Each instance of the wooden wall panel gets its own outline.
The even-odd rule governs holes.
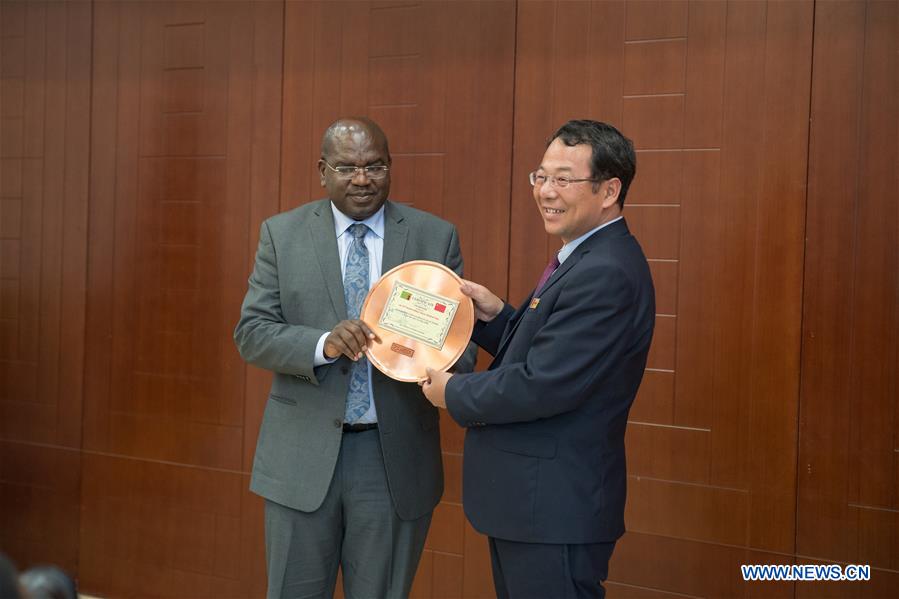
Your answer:
[[[87,3],[49,3],[3,2],[0,6],[0,285],[0,502],[0,546],[22,564],[51,560],[73,570],[77,566],[78,544],[80,461],[84,317],[86,276],[90,86],[91,9]]]
[[[616,573],[615,580],[609,583],[609,597],[630,597],[667,599],[684,598],[724,598],[743,597],[782,599],[794,596],[795,582],[743,583],[740,574],[740,564],[793,564],[793,556],[754,550],[743,547],[701,542],[688,538],[629,532],[618,542],[609,570]]]
[[[240,473],[89,453],[84,458],[82,494],[83,508],[79,573],[83,586],[103,596],[164,597],[235,597],[264,596],[265,576],[260,552],[264,552],[262,533],[262,503],[248,491],[249,476]]]
[[[797,552],[825,559],[874,565],[873,578],[890,582],[893,593],[899,586],[899,443],[896,432],[899,415],[899,212],[897,168],[899,161],[899,62],[896,49],[899,36],[899,2],[837,2],[817,2],[811,132],[809,146],[809,188],[802,359]],[[873,596],[860,585],[840,585],[837,590],[817,584],[798,596]]]
[[[533,203],[532,188],[526,176],[540,163],[549,135],[568,119],[602,116],[608,121],[620,124],[622,114],[625,52],[624,35],[625,4],[621,2],[592,2],[527,2],[518,4],[517,29],[514,140],[513,154],[509,280],[509,299],[514,303],[522,301],[532,289],[549,260],[549,256],[560,247],[558,240],[549,238],[543,231],[543,222]]]
[[[117,188],[110,207],[94,221],[106,234],[95,237],[98,268],[111,267],[110,311],[96,314],[98,328],[90,327],[89,340],[96,331],[106,327],[113,343],[106,374],[108,389],[101,407],[99,394],[91,394],[87,419],[85,447],[114,453],[237,469],[240,465],[242,411],[240,389],[234,376],[240,365],[226,332],[236,298],[222,293],[231,237],[228,223],[247,201],[250,130],[244,113],[251,109],[250,67],[230,53],[229,43],[242,49],[246,41],[230,22],[248,18],[246,7],[210,10],[215,5],[164,5],[136,4],[133,8],[100,7],[101,15],[121,19],[121,27],[132,34],[107,56],[98,56],[99,67],[116,67],[116,56],[135,61],[135,78],[118,80],[118,116],[114,137],[96,143],[120,144],[113,164],[95,163],[95,180],[114,175]],[[180,106],[166,100],[182,93],[191,97],[192,106]],[[116,117],[116,110],[95,114],[95,125]],[[97,37],[104,37],[107,24],[98,20]],[[229,162],[241,164],[237,177]],[[99,71],[97,79],[117,73]]]
[[[515,30],[514,3],[510,2],[290,2],[286,4],[282,182],[280,204],[274,207],[267,198],[252,208],[260,218],[324,196],[316,167],[322,133],[339,116],[366,115],[377,121],[387,133],[393,160],[391,198],[446,218],[458,226],[467,276],[505,294],[508,262],[509,184],[512,141],[512,104]],[[444,416],[442,423],[447,492],[436,510],[413,594],[417,596],[477,597],[492,593],[486,553],[469,547],[487,543],[467,526],[461,507],[461,430]],[[253,385],[247,387],[247,396],[265,397],[267,377],[253,374]]]
[[[324,196],[316,167],[322,133],[331,122],[344,115],[368,115],[381,124],[388,136],[394,164],[391,198],[450,219],[459,227],[467,275],[504,291],[508,237],[508,196],[514,36],[514,4],[510,2],[400,2],[288,3],[286,7],[286,33],[284,99],[284,153],[280,211]]]
[[[633,413],[627,439],[630,462],[629,529],[643,538],[678,539],[697,544],[687,555],[691,568],[728,546],[790,554],[793,550],[797,412],[807,128],[813,3],[633,2],[519,3],[513,184],[512,218],[510,295],[516,302],[526,295],[559,242],[545,236],[541,219],[533,209],[526,174],[540,160],[547,136],[568,118],[595,118],[613,123],[634,140],[638,153],[638,178],[625,209],[626,218],[650,259],[659,294],[657,325],[645,381]],[[690,590],[678,589],[673,572],[661,570],[653,592],[724,593],[729,588],[699,581]],[[611,571],[612,581],[637,588],[644,585],[627,564]],[[732,591],[742,589],[731,574]],[[625,597],[624,586],[611,587]]]
[[[619,125],[637,144],[639,169],[624,213],[649,256],[657,293],[658,331],[628,431],[630,486],[627,533],[613,556],[609,597],[890,597],[899,586],[899,344],[899,171],[898,2],[894,0],[751,2],[710,0],[238,2],[22,2],[0,1],[0,547],[22,566],[51,561],[79,574],[83,589],[107,596],[262,597],[265,587],[262,502],[248,491],[248,478],[270,375],[241,363],[230,338],[264,218],[321,196],[315,164],[323,128],[340,115],[369,114],[387,130],[394,159],[393,197],[445,217],[459,225],[467,275],[518,302],[529,291],[558,242],[545,235],[526,180],[553,129],[569,118],[594,117]],[[493,597],[486,541],[465,522],[461,507],[462,430],[445,417],[441,421],[447,484],[412,593],[413,597]],[[829,563],[833,561],[874,565],[871,583],[742,583],[741,563]]]
[[[275,3],[228,2],[98,3],[94,6],[94,85],[90,275],[84,417],[85,481],[82,497],[82,578],[84,586],[101,594],[140,595],[152,579],[152,594],[164,596],[250,596],[264,589],[261,501],[248,493],[247,458],[256,435],[249,414],[257,414],[264,397],[245,398],[245,370],[231,339],[255,246],[250,220],[252,205],[261,198],[278,198],[283,7]]]
[[[80,416],[86,258],[87,194],[90,52],[90,10],[84,5],[9,2],[3,4],[2,59],[2,188],[0,192],[0,279],[3,283],[0,334],[0,377],[4,384],[0,405],[0,432],[4,437],[77,447],[80,442]]]

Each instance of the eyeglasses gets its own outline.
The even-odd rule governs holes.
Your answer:
[[[385,165],[378,165],[361,167],[353,166],[339,166],[335,167],[331,165],[326,161],[322,159],[326,166],[334,172],[338,178],[345,179],[352,179],[359,173],[363,173],[367,178],[375,180],[385,178],[390,168]]]
[[[591,178],[572,178],[565,176],[554,176],[534,171],[529,174],[529,181],[532,186],[542,186],[548,182],[551,185],[560,189],[568,187],[570,184],[575,183],[588,181],[596,183],[602,180]]]

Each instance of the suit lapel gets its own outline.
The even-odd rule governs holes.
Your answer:
[[[310,221],[308,226],[313,248],[319,263],[324,281],[334,308],[339,320],[345,320],[347,316],[336,235],[333,215],[330,208],[330,202],[326,200],[320,204],[314,212],[316,218]]]
[[[534,296],[533,292],[510,320],[510,325],[502,340],[496,355],[494,363],[498,363],[500,358],[527,310]],[[557,268],[546,282],[541,290],[541,296],[547,291],[549,287],[557,281],[580,260],[584,252],[576,252]]]
[[[553,285],[581,259],[583,252],[579,251],[582,248],[578,248],[568,259],[557,268],[547,280],[541,290],[541,296]]]
[[[502,338],[496,354],[489,368],[491,369],[500,364],[501,360],[509,341],[528,308],[533,296],[533,292],[519,307],[510,319]]]
[[[547,290],[557,282],[593,248],[597,246],[602,240],[630,234],[624,218],[596,232],[577,247],[575,251],[553,273],[546,282],[541,290],[540,296],[545,294]],[[498,365],[509,342],[527,310],[533,296],[533,292],[531,295],[513,316],[510,320],[510,325],[504,335],[491,367]]]
[[[391,269],[403,263],[405,246],[408,234],[408,227],[404,222],[404,217],[389,200],[385,205],[384,222],[385,226],[384,237],[384,244],[381,273],[385,274]]]

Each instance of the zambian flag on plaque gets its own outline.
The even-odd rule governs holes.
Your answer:
[[[400,295],[401,298],[405,300],[410,300],[412,296],[411,292],[406,291],[402,291]]]

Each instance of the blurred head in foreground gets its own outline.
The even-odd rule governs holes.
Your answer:
[[[20,575],[19,582],[25,594],[28,599],[77,599],[78,595],[75,583],[65,572],[54,566],[37,566],[26,571]]]

